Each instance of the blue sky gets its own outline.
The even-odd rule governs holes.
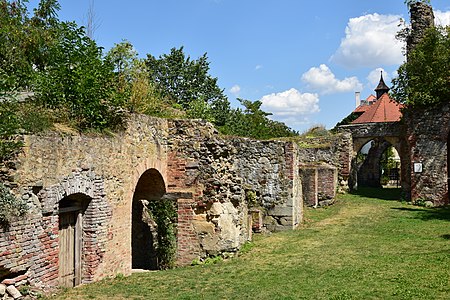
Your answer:
[[[185,53],[195,59],[206,52],[210,62],[210,73],[218,79],[219,86],[223,88],[233,106],[238,106],[237,97],[252,100],[261,100],[265,111],[273,113],[272,118],[283,121],[300,132],[320,123],[330,129],[355,108],[354,92],[359,91],[363,99],[369,96],[378,83],[381,69],[388,86],[402,60],[402,45],[394,39],[401,17],[409,21],[407,8],[402,0],[318,0],[314,1],[294,0],[125,0],[60,0],[61,8],[59,15],[62,20],[73,20],[85,26],[89,4],[93,2],[96,24],[98,28],[94,34],[96,41],[107,50],[124,39],[130,41],[143,58],[149,53],[155,56],[170,52],[170,48],[184,46]],[[442,24],[450,24],[450,0],[431,0],[436,16]]]

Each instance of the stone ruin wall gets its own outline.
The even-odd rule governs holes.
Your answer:
[[[353,155],[353,147],[351,134],[344,132],[332,136],[325,139],[316,139],[322,144],[316,145],[308,145],[300,144],[298,152],[299,169],[302,185],[304,205],[315,207],[320,206],[326,206],[332,204],[335,200],[337,192],[345,192],[349,189],[348,185],[351,167],[351,162]]]
[[[416,110],[411,114],[407,112],[404,119],[407,125],[406,133],[409,150],[411,166],[410,169],[411,201],[416,202],[419,200],[432,202],[434,206],[449,205],[448,183],[449,169],[448,162],[448,147],[450,127],[450,104],[447,102],[435,108],[428,109]],[[414,172],[414,163],[418,163],[422,164],[422,172]]]
[[[83,135],[51,132],[24,137],[25,147],[16,161],[9,164],[9,169],[3,172],[2,181],[14,191],[16,195],[26,200],[30,209],[25,218],[11,223],[9,227],[0,229],[0,279],[9,278],[4,283],[17,285],[26,282],[39,287],[53,287],[58,285],[58,201],[72,194],[85,194],[91,199],[83,220],[84,233],[82,282],[86,283],[119,273],[127,274],[131,273],[131,207],[134,190],[140,177],[146,170],[157,169],[165,181],[167,194],[177,195],[178,214],[177,257],[179,265],[190,264],[193,259],[226,251],[235,251],[250,237],[252,220],[248,213],[248,207],[258,208],[264,218],[264,226],[270,230],[294,229],[302,220],[303,206],[298,168],[298,151],[295,144],[288,142],[264,142],[240,138],[221,138],[210,124],[197,121],[175,120],[164,120],[136,115],[130,122],[126,131],[110,136]]]
[[[169,151],[168,158],[169,179],[168,186],[171,191],[192,190],[193,198],[185,201],[184,214],[179,216],[179,224],[186,222],[186,226],[181,228],[185,233],[179,235],[187,241],[178,241],[182,248],[178,251],[183,264],[189,263],[197,256],[214,255],[224,251],[236,251],[240,245],[248,240],[251,233],[251,218],[248,214],[248,208],[258,210],[264,219],[263,226],[271,231],[295,228],[302,220],[302,210],[301,187],[297,170],[296,147],[291,142],[259,141],[242,138],[230,138],[220,137],[212,125],[192,126],[192,121],[184,120],[170,121]]]
[[[104,136],[68,134],[51,132],[46,134],[24,137],[25,146],[9,175],[9,185],[19,197],[26,199],[30,208],[25,219],[12,223],[8,229],[0,228],[0,269],[17,275],[26,276],[31,285],[44,287],[58,285],[58,202],[66,196],[79,193],[85,194],[92,199],[85,213],[86,235],[83,247],[83,282],[88,283],[119,272],[126,274],[130,273],[131,245],[130,235],[131,221],[130,216],[132,199],[134,188],[140,176],[146,169],[155,168],[165,176],[166,172],[166,143],[167,123],[163,120],[138,117],[130,122],[127,131],[113,136]]]

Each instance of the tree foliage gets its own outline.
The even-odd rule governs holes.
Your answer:
[[[56,13],[59,9],[59,3],[55,0],[41,0],[32,17],[28,13],[26,5],[28,1],[24,0],[11,1],[0,0],[0,76],[1,74],[0,87],[1,90],[23,89],[30,85],[35,71],[44,69],[51,57],[50,53],[47,51],[48,46],[52,44],[53,40],[55,25],[59,22],[56,17]]]
[[[65,22],[59,24],[56,39],[48,50],[52,58],[44,69],[38,73],[33,88],[37,99],[45,106],[55,109],[66,110],[70,119],[74,121],[76,126],[81,129],[93,128],[98,129],[113,127],[121,122],[118,108],[122,105],[113,84],[113,65],[103,59],[102,50],[93,40],[86,36],[84,29],[79,27],[74,23]]]
[[[173,99],[187,110],[191,101],[195,99],[202,99],[208,103],[212,103],[217,100],[224,97],[222,88],[221,90],[217,83],[217,79],[209,75],[209,63],[206,53],[196,60],[191,60],[190,56],[186,56],[181,46],[180,49],[172,48],[169,54],[164,54],[157,59],[148,53],[146,63],[148,68],[150,79],[155,82],[160,90],[162,95]]]
[[[339,126],[345,125],[349,125],[350,124],[360,116],[360,115],[357,114],[353,112],[350,113],[350,114],[345,117],[345,118],[338,122],[332,130],[334,132],[336,132],[337,131]]]
[[[427,30],[422,40],[408,55],[407,61],[401,65],[398,71],[398,77],[393,80],[393,84],[392,91],[395,98],[400,102],[405,104],[407,108],[432,106],[449,101],[450,93],[450,27],[433,27]]]
[[[224,125],[227,121],[230,108],[229,102],[224,94],[222,89],[218,86],[217,79],[209,74],[209,62],[206,53],[196,60],[192,60],[189,56],[184,53],[183,47],[171,49],[169,54],[163,54],[158,59],[148,53],[146,63],[148,69],[150,81],[154,82],[161,96],[172,100],[186,110],[189,117],[196,118],[202,118],[210,121],[219,126]]]
[[[11,158],[15,153],[22,145],[22,142],[15,137],[19,133],[20,127],[20,122],[16,112],[16,106],[11,103],[11,99],[4,99],[0,103],[0,163]]]
[[[245,109],[243,110],[239,108],[230,110],[229,120],[220,130],[225,134],[235,135],[260,139],[267,139],[279,137],[285,137],[298,135],[298,133],[294,131],[282,122],[275,121],[268,118],[271,114],[265,112],[261,109],[262,101],[253,101],[242,99],[238,99]]]
[[[210,66],[206,53],[197,59],[192,59],[184,53],[183,47],[171,49],[169,54],[164,54],[157,58],[149,54],[146,59],[141,59],[131,44],[126,41],[116,44],[105,56],[102,49],[86,34],[86,30],[75,23],[60,21],[57,16],[60,6],[57,0],[41,0],[32,16],[27,9],[28,0],[0,1],[0,97],[5,97],[13,92],[31,91],[32,98],[24,107],[28,110],[30,106],[35,106],[35,111],[46,115],[51,114],[53,121],[67,124],[80,130],[101,130],[119,128],[122,123],[123,112],[132,112],[143,113],[160,117],[184,117],[205,119],[215,124],[221,131],[229,134],[265,138],[294,134],[284,123],[270,120],[269,115],[260,109],[261,101],[240,100],[245,109],[232,109],[229,102],[222,89],[218,86],[217,79],[209,74]],[[14,104],[7,100],[2,106],[0,115],[4,124],[8,124],[8,128],[3,130],[2,137],[10,138],[19,132],[26,132],[29,125],[38,123],[37,115],[30,114],[25,118],[14,113]],[[26,118],[28,125],[22,124]]]

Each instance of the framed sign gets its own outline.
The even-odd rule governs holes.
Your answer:
[[[414,172],[417,173],[422,173],[423,168],[422,163],[418,162],[415,162],[414,165]]]

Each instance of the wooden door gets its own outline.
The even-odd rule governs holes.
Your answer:
[[[81,213],[78,211],[68,212],[60,213],[59,218],[59,285],[65,287],[73,287],[81,283],[81,263],[80,259],[81,249],[81,234],[82,230],[81,225]]]

